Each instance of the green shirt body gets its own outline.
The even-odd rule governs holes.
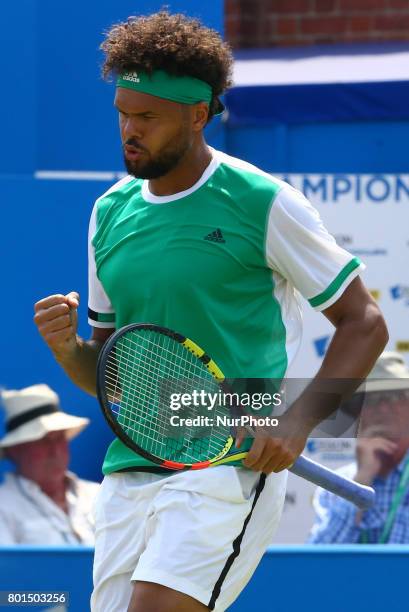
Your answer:
[[[148,181],[127,177],[115,185],[96,202],[91,219],[89,237],[89,323],[97,327],[120,328],[131,323],[148,322],[170,328],[192,339],[210,355],[228,378],[283,378],[301,340],[301,318],[299,292],[318,310],[326,308],[337,299],[363,265],[338,246],[322,225],[318,214],[304,196],[285,183],[246,163],[213,150],[213,159],[198,182],[189,190],[170,196],[156,196],[149,191]],[[116,440],[109,447],[103,466],[104,474],[137,466],[145,468],[152,464]]]

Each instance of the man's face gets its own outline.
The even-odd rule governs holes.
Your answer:
[[[119,112],[119,123],[122,143],[124,148],[124,160],[128,173],[138,178],[149,179],[155,179],[165,175],[171,170],[175,168],[192,145],[191,108],[188,106],[124,88],[119,87],[116,92],[115,105]]]
[[[45,483],[59,480],[63,477],[67,469],[69,461],[69,455],[68,444],[65,431],[50,432],[40,440],[16,445],[8,449],[7,455],[16,465],[19,473],[25,477],[35,482],[40,486]]]

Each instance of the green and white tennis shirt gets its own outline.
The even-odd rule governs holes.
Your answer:
[[[96,201],[91,218],[89,236],[89,323],[96,327],[118,328],[134,322],[147,322],[169,327],[191,338],[209,353],[228,378],[282,378],[300,346],[302,326],[299,293],[317,310],[323,310],[333,304],[363,267],[360,261],[338,246],[324,227],[316,210],[300,192],[252,165],[212,149],[213,159],[198,182],[187,190],[168,196],[156,196],[149,191],[149,181],[128,176],[117,183]],[[109,448],[103,467],[104,474],[128,467],[152,465],[115,440]]]

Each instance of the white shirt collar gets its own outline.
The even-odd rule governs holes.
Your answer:
[[[198,190],[201,186],[205,184],[210,177],[215,171],[220,163],[213,148],[209,147],[212,154],[212,159],[197,182],[188,189],[174,194],[163,196],[158,196],[152,193],[149,188],[149,180],[143,180],[141,193],[144,200],[154,204],[162,204],[175,201],[184,198]]]

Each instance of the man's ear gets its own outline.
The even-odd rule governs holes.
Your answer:
[[[192,125],[193,131],[198,132],[204,129],[207,123],[209,114],[209,107],[207,103],[203,102],[199,102],[193,106],[193,110]]]

